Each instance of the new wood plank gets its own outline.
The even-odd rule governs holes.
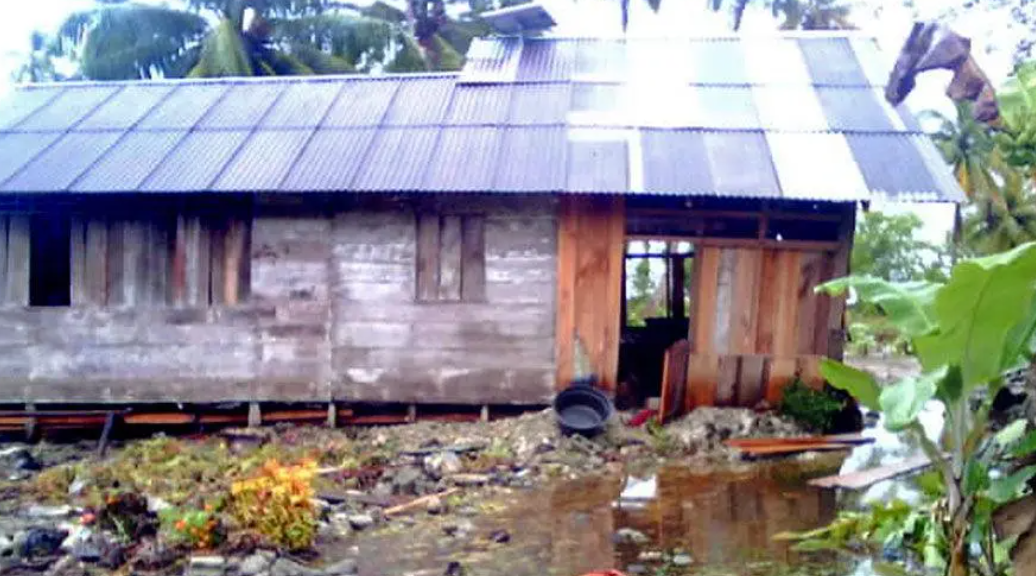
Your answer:
[[[486,296],[485,220],[485,216],[477,215],[472,215],[463,217],[462,229],[461,268],[462,272],[461,287],[461,299],[465,301],[484,301]]]
[[[780,251],[777,256],[777,278],[776,285],[772,288],[776,291],[777,305],[774,321],[773,350],[776,357],[781,358],[790,358],[795,356],[797,350],[799,290],[800,286],[800,253],[793,251]]]
[[[758,318],[759,290],[766,287],[759,284],[761,269],[761,251],[754,249],[738,249],[734,279],[730,325],[730,348],[733,353],[742,354],[750,354],[756,352]]]
[[[422,301],[433,301],[438,299],[440,266],[439,262],[440,252],[440,219],[438,215],[426,214],[420,214],[417,218],[417,298]]]
[[[692,354],[689,359],[687,381],[687,411],[702,406],[714,406],[716,402],[716,385],[719,375],[719,357],[712,354]]]
[[[673,417],[680,415],[684,407],[689,355],[689,342],[685,339],[681,339],[667,349],[664,356],[661,394],[660,399],[659,415],[662,422],[666,422]]]
[[[575,198],[563,195],[559,200],[558,210],[557,298],[555,319],[556,373],[556,389],[563,389],[571,381],[574,371],[575,293],[575,272],[578,249],[576,238],[578,225],[574,206]]]
[[[441,218],[439,266],[440,265],[438,299],[446,301],[459,301],[461,296],[462,258],[461,239],[462,233],[461,216],[445,216]]]
[[[607,247],[608,265],[607,274],[605,279],[607,299],[603,312],[605,347],[602,371],[603,379],[607,390],[614,390],[617,385],[621,328],[624,321],[621,315],[622,283],[626,237],[625,199],[621,196],[607,197],[608,215],[608,226]]]
[[[720,256],[721,250],[713,247],[705,247],[699,250],[695,263],[696,273],[698,277],[697,293],[692,304],[695,310],[692,339],[694,352],[704,354],[711,354],[715,352],[714,340],[713,335],[715,330],[716,308]]]
[[[30,262],[31,254],[30,223],[30,217],[23,215],[11,215],[8,219],[8,236],[6,278],[6,303],[19,306],[27,306],[29,302]]]

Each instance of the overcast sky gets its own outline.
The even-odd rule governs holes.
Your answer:
[[[10,3],[0,21],[0,93],[11,84],[10,77],[24,58],[32,31],[53,32],[68,13],[94,5],[92,0],[35,0],[31,2]],[[628,34],[635,36],[681,36],[729,33],[729,14],[707,10],[707,0],[664,0],[659,14],[652,13],[644,0],[631,0],[632,10]],[[933,18],[964,0],[859,0],[852,3],[851,20],[865,31],[874,34],[888,55],[896,54],[915,18]],[[953,28],[971,39],[980,63],[996,84],[1009,74],[1011,63],[1010,49],[1022,31],[1018,30],[1006,11],[968,14],[953,20]],[[541,0],[549,9],[559,24],[555,31],[558,35],[618,35],[622,33],[617,0]],[[933,74],[922,78],[917,91],[908,102],[914,110],[932,109],[953,110],[942,92],[949,80],[948,74]],[[927,224],[925,235],[934,240],[944,234],[953,219],[951,210],[927,207],[920,211]],[[743,33],[773,30],[777,24],[767,9],[749,10],[743,23]],[[154,3],[177,4],[176,0],[137,0]]]

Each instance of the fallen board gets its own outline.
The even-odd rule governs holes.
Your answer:
[[[854,433],[848,434],[783,438],[740,438],[730,439],[725,442],[726,445],[737,448],[748,448],[778,446],[792,446],[805,444],[828,443],[851,445],[860,445],[873,443],[875,438]]]
[[[815,443],[804,443],[784,445],[755,446],[751,447],[736,447],[743,453],[750,456],[766,456],[784,454],[791,454],[799,452],[812,451],[826,451],[851,450],[854,446],[842,443],[813,442]]]
[[[855,490],[862,489],[878,482],[921,470],[931,465],[930,459],[924,455],[918,455],[897,463],[852,473],[824,477],[811,480],[807,483],[812,486],[827,488],[843,488]]]

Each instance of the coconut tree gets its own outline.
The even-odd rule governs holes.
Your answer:
[[[1027,242],[1036,240],[1036,191],[1031,180],[1017,170],[1008,170],[1003,176],[1003,183],[998,186],[996,195],[979,199],[972,204],[964,219],[964,238],[969,248],[979,254],[992,254],[1006,251]]]
[[[102,0],[95,8],[71,15],[61,28],[55,43],[58,53],[79,62],[84,77],[95,79],[121,79],[196,76],[236,76],[339,73],[385,69],[400,71],[455,68],[460,64],[459,54],[441,33],[452,25],[448,20],[430,28],[425,20],[435,20],[435,12],[421,12],[414,18],[381,2],[365,7],[322,0],[187,0],[185,9],[137,3],[130,0]],[[417,28],[434,32],[413,37]]]
[[[923,112],[922,117],[938,122],[938,127],[930,135],[946,162],[952,167],[955,177],[968,198],[974,200],[995,196],[999,190],[993,173],[1008,169],[998,159],[993,138],[988,126],[975,120],[969,102],[958,102],[956,106],[956,119],[951,119],[937,112],[931,111]]]
[[[708,0],[708,5],[713,11],[730,10],[732,18],[732,27],[735,31],[739,30],[745,13],[750,5],[755,4],[769,8],[773,16],[781,21],[779,25],[782,30],[831,30],[854,29],[855,27],[849,20],[850,5],[840,0]],[[623,26],[624,30],[629,20],[629,8],[630,0],[620,0]],[[645,0],[653,11],[657,12],[661,4],[661,0]]]

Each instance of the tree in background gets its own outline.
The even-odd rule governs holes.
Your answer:
[[[963,228],[963,239],[965,247],[975,254],[992,254],[1009,250],[1022,244],[1036,239],[1036,192],[1033,188],[1033,181],[1018,170],[1008,170],[1003,175],[1003,183],[997,186],[996,194],[977,199],[966,209]]]
[[[854,274],[873,276],[891,281],[916,281],[920,280],[939,281],[945,280],[948,265],[946,251],[943,247],[934,245],[918,237],[924,222],[914,213],[892,214],[872,211],[865,214],[857,224],[851,259],[851,268]]]
[[[72,14],[63,24],[49,51],[79,64],[83,77],[102,80],[198,76],[239,76],[348,73],[378,70],[407,71],[458,69],[471,39],[485,29],[473,13],[455,19],[445,16],[444,0],[409,0],[407,12],[380,1],[364,7],[328,0],[186,0],[186,9],[136,3],[128,0],[99,0],[96,8]]]
[[[633,269],[633,274],[629,282],[629,293],[627,297],[627,326],[643,326],[645,319],[656,315],[657,305],[656,299],[658,284],[652,277],[649,259],[643,258],[638,260]]]
[[[44,34],[35,30],[30,36],[30,51],[25,61],[13,74],[14,80],[18,82],[47,82],[65,80],[64,76],[56,71],[52,55],[52,48]]]
[[[750,5],[755,4],[769,8],[774,18],[778,18],[780,30],[837,30],[856,29],[849,19],[851,6],[843,0],[728,0],[708,0],[708,7],[714,11],[729,9],[732,20],[731,25],[734,31],[739,30],[746,10]],[[623,28],[628,25],[630,0],[620,0]],[[662,0],[645,0],[654,12],[659,10]]]

